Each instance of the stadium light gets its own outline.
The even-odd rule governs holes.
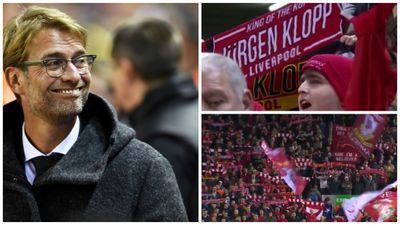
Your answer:
[[[280,3],[275,3],[269,6],[269,11],[274,11],[288,4],[289,3],[282,2],[278,2]]]

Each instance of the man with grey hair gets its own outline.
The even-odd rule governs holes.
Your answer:
[[[252,110],[252,99],[250,91],[247,87],[245,79],[241,70],[237,63],[231,59],[222,55],[214,53],[204,53],[202,59],[202,109],[207,111]]]

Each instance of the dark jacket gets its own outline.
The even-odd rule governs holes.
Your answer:
[[[79,116],[82,122],[79,138],[67,154],[54,166],[37,178],[33,185],[28,184],[24,170],[24,156],[22,148],[21,129],[23,118],[22,109],[16,101],[4,106],[4,125],[3,166],[4,173],[3,180],[3,221],[186,221],[187,217],[173,172],[167,160],[150,146],[134,138],[134,131],[118,122],[114,111],[109,104],[99,97],[91,93],[83,111]]]
[[[138,139],[148,143],[159,151],[171,164],[175,173],[188,215],[190,221],[198,221],[198,119],[198,95],[192,80],[189,76],[178,75],[172,77],[168,81],[157,87],[149,91],[146,95],[143,102],[129,117],[130,125],[135,129]]]

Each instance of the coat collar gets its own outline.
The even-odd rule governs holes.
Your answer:
[[[130,123],[134,126],[138,123],[142,122],[145,117],[151,117],[155,109],[171,104],[171,101],[175,101],[185,99],[185,101],[190,101],[193,99],[197,99],[198,94],[197,90],[194,86],[193,81],[189,75],[185,74],[178,74],[173,76],[168,80],[164,83],[152,89],[147,92],[144,99],[142,103],[139,107],[129,114],[128,118]]]
[[[117,121],[117,117],[115,111],[103,98],[90,94],[87,102],[82,112],[79,116],[83,122],[83,127],[77,141],[66,155],[53,167],[47,171],[34,182],[35,186],[46,184],[55,183],[90,184],[98,181],[103,173],[108,161],[112,158],[133,138],[135,134],[133,130],[125,127]],[[4,171],[20,177],[25,177],[23,166],[24,159],[19,154],[20,150],[17,145],[22,141],[17,132],[22,125],[23,117],[22,109],[16,101],[3,107],[5,121],[4,160]]]

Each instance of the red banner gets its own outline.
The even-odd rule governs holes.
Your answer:
[[[333,156],[334,161],[337,162],[354,163],[359,161],[360,155],[358,151],[347,138],[348,136],[351,132],[352,128],[350,127],[341,126],[336,124],[333,124],[332,135],[332,139],[331,152]]]
[[[221,33],[206,41],[205,46],[209,47],[208,51],[220,53],[235,60],[241,68],[254,98],[263,105],[266,110],[287,110],[297,108],[297,89],[299,85],[299,74],[305,57],[339,39],[342,34],[341,27],[342,23],[339,5],[335,3],[294,3],[251,20],[230,30]]]
[[[379,222],[396,222],[397,220],[397,192],[388,191],[378,197],[374,200],[367,204],[364,210],[372,217],[374,221]]]
[[[362,170],[357,171],[361,174],[377,174],[381,177],[383,178],[387,178],[387,176],[386,172],[382,169],[365,169],[363,170]]]
[[[377,141],[384,129],[387,119],[385,116],[378,115],[374,114],[375,115],[360,115],[358,116],[352,131],[349,135],[349,139],[357,150],[365,157],[369,157],[370,153],[373,149]]]
[[[355,168],[356,165],[354,164],[349,163],[335,162],[326,162],[328,163],[323,163],[319,164],[315,163],[313,165],[314,168],[329,168],[340,167],[351,168]]]
[[[202,204],[216,204],[225,202],[226,200],[225,198],[222,198],[218,199],[214,199],[202,200]]]

